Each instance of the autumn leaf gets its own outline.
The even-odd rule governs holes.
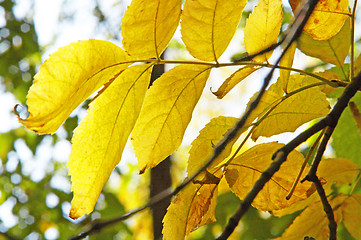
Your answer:
[[[204,0],[193,0],[191,1],[185,1],[185,3],[181,19],[181,28],[182,38],[185,45],[190,54],[196,58],[207,61],[217,61],[229,44],[235,32],[241,18],[243,9],[248,1],[244,0],[235,0],[231,1],[227,0],[218,0],[214,1]]]
[[[279,171],[275,173],[271,179],[264,187],[251,204],[258,209],[264,211],[271,211],[285,208],[297,202],[307,198],[307,190],[311,187],[311,183],[302,183],[297,186],[291,200],[286,200],[286,196],[287,196],[304,160],[303,155],[295,150],[289,154],[286,162],[281,167]],[[263,172],[269,167],[272,162],[272,155],[279,149],[284,146],[284,144],[273,142],[272,143],[260,144],[253,147],[231,161],[225,169],[225,177],[231,189],[241,200],[244,198]]]
[[[330,38],[326,40],[320,41],[322,40],[314,40],[311,36],[304,32],[300,37],[297,42],[297,47],[303,52],[307,55],[314,57],[319,58],[324,62],[331,63],[342,68],[345,59],[348,54],[350,47],[350,40],[351,36],[350,31],[350,20],[347,20],[341,29],[337,34]]]
[[[332,186],[340,186],[344,184],[348,184],[352,182],[360,172],[360,168],[353,162],[351,160],[338,158],[332,158],[328,159],[322,159],[318,168],[317,173],[318,177],[322,180],[323,184],[326,194],[330,194],[332,191]],[[308,198],[298,202],[284,209],[273,211],[272,214],[276,216],[281,216],[295,212],[303,209],[319,200],[318,194],[313,187],[313,192],[309,192],[308,194],[313,194]]]
[[[344,201],[341,208],[342,208],[343,222],[345,226],[352,236],[356,239],[361,239],[361,230],[360,226],[361,218],[361,194],[353,194]]]
[[[127,69],[115,79],[111,85],[105,89],[103,93],[90,104],[88,114],[76,129],[72,141],[73,145],[68,165],[72,183],[72,190],[74,195],[70,212],[70,217],[75,219],[92,211],[102,189],[109,176],[121,159],[122,152],[140,111],[144,97],[150,81],[151,67],[149,64],[131,67]]]
[[[326,214],[323,209],[322,203],[320,201],[313,204],[304,210],[293,222],[280,238],[276,238],[275,240],[296,240],[303,239],[307,236],[319,240],[325,240],[329,239],[329,235],[328,220]],[[340,195],[334,199],[330,201],[331,206],[333,209],[335,220],[338,223],[342,220],[342,212],[340,206],[345,199],[345,195]]]
[[[308,77],[298,74],[290,75],[287,87],[287,95],[285,95],[283,83],[279,80],[266,91],[258,106],[252,113],[250,117],[250,121],[258,117],[259,122],[258,122],[252,135],[252,139],[256,140],[260,136],[269,137],[279,133],[295,131],[301,125],[313,119],[326,115],[329,111],[329,104],[324,93],[316,86],[310,88],[306,88],[318,82]]]
[[[332,185],[339,186],[344,184],[348,184],[355,180],[356,177],[359,173],[361,169],[352,161],[348,159],[338,158],[332,158],[328,159],[322,159],[322,160],[317,171],[318,176],[326,180],[327,183],[323,186],[326,192],[327,193],[331,192]]]
[[[292,43],[289,49],[287,50],[285,54],[281,60],[279,65],[283,67],[291,68],[293,64],[294,57],[296,48],[296,42]],[[283,82],[281,83],[283,87],[284,92],[287,92],[287,88],[288,82],[290,75],[291,71],[289,70],[280,68],[280,77],[279,81]]]
[[[110,42],[97,40],[88,40],[74,43],[60,49],[54,53],[41,65],[39,73],[34,76],[33,84],[30,89],[27,96],[27,104],[29,113],[28,117],[23,119],[19,116],[19,121],[27,128],[40,134],[53,134],[68,117],[73,110],[104,84],[119,74],[130,65],[130,63],[122,64],[122,62],[130,61],[128,55],[120,48]]]
[[[320,0],[316,6],[313,12],[305,26],[304,31],[311,35],[313,39],[318,40],[326,40],[330,38],[339,32],[345,21],[348,16],[349,10],[348,11],[349,4],[349,0],[341,0],[337,1],[331,0]],[[301,0],[289,0],[294,13]]]
[[[164,225],[163,228],[163,240],[182,240],[192,231],[205,224],[215,221],[214,212],[216,204],[217,195],[218,189],[217,184],[201,184],[203,185],[189,183],[177,196],[171,203],[163,220]]]
[[[124,49],[134,58],[146,59],[149,58],[159,58],[161,54],[166,47],[173,36],[179,22],[181,11],[181,0],[157,0],[153,1],[137,0],[133,0],[126,11],[122,21],[122,32]]]
[[[244,31],[244,37],[245,47],[249,55],[257,53],[276,43],[277,41],[281,26],[283,13],[282,12],[282,0],[260,0],[258,4],[250,15],[246,22],[246,25]],[[256,57],[252,60],[259,62],[266,62],[271,56],[273,51],[270,51],[267,53]]]
[[[230,76],[225,80],[216,92],[213,92],[213,94],[217,96],[218,99],[221,99],[239,83],[250,75],[254,72],[260,68],[256,67],[250,67],[246,66],[241,68],[236,71]]]
[[[197,172],[206,162],[213,153],[214,147],[221,139],[225,137],[226,133],[233,128],[238,118],[219,116],[221,117],[214,118],[201,130],[199,136],[191,143],[192,147],[189,152],[188,166],[187,168],[188,176],[191,176]],[[232,147],[236,139],[234,139],[222,152],[218,158],[214,160],[208,170],[212,172],[211,169],[216,166],[222,161],[231,153]]]
[[[211,69],[207,66],[180,65],[167,72],[157,79],[151,88],[147,92],[141,112],[134,129],[132,136],[134,148],[138,161],[138,165],[141,173],[147,169],[155,166],[179,147],[181,143],[185,131],[191,119],[193,110],[201,95]]]

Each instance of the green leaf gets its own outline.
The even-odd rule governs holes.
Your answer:
[[[332,136],[332,140],[331,144],[335,152],[337,157],[340,157],[350,159],[356,163],[361,168],[361,156],[360,152],[361,146],[361,137],[360,133],[357,128],[356,121],[355,121],[349,108],[346,108],[342,114]],[[361,105],[361,93],[357,93],[352,99],[359,108]]]

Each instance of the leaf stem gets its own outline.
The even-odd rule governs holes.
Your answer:
[[[324,134],[325,133],[325,129],[323,129],[321,133],[319,135],[314,143],[307,154],[305,159],[295,180],[286,198],[288,200],[290,199],[298,183],[305,168],[307,164],[309,159],[311,156],[313,152],[317,146],[321,138]]]
[[[355,29],[355,17],[357,4],[357,0],[354,0],[353,11],[352,9],[351,20],[351,40],[350,38],[351,44],[350,61],[350,67],[349,72],[350,70],[350,79],[353,79],[354,75],[354,54],[355,50],[354,47]]]

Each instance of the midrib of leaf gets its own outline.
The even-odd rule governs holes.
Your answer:
[[[212,49],[214,57],[216,63],[218,63],[218,61],[215,50],[214,41],[215,41],[214,39],[214,35],[215,21],[215,17],[218,5],[218,0],[216,0],[215,4],[214,13],[213,11],[212,27],[212,35],[211,37]]]
[[[160,59],[160,58],[157,45],[157,31],[156,33],[157,27],[158,16],[159,10],[160,0],[158,0],[158,2],[156,10],[154,25],[154,43],[156,54],[156,58],[159,59]]]
[[[162,132],[166,122],[167,122],[168,118],[170,114],[173,110],[174,109],[177,102],[178,102],[179,98],[187,87],[189,86],[189,84],[193,82],[193,80],[206,71],[212,68],[213,67],[209,67],[199,73],[194,77],[190,79],[190,80],[181,91],[176,98],[170,109],[170,110],[167,114],[165,119],[159,132],[157,135],[157,137],[155,143],[152,148],[152,152],[154,150],[155,146],[158,142],[161,132]]]
[[[256,126],[260,125],[262,121],[266,119],[273,111],[277,107],[284,101],[288,98],[298,93],[308,89],[311,88],[323,85],[325,84],[324,82],[320,82],[320,83],[311,84],[300,88],[293,91],[284,96],[282,96],[277,99],[270,104],[269,104],[267,108],[261,112],[258,116],[258,118],[261,114],[262,116],[255,124],[255,126]],[[265,114],[262,115],[263,112],[264,112],[267,111]]]
[[[113,135],[115,126],[120,113],[127,98],[130,92],[133,88],[136,83],[140,78],[149,68],[153,66],[153,64],[152,64],[144,70],[132,84],[128,89],[128,90],[125,97],[122,102],[116,117],[114,121],[110,137],[107,144],[107,147],[103,155],[103,156],[106,156],[108,152],[110,143],[111,140]],[[101,161],[101,166],[103,165],[105,158],[106,157],[103,157]],[[99,171],[97,171],[96,176],[94,179],[98,179],[99,173]],[[92,192],[92,189],[88,189],[90,190],[87,193],[87,195],[90,195],[90,192]]]
[[[334,49],[332,44],[331,44],[330,40],[327,40],[327,42],[333,54],[339,65],[339,67],[340,67],[345,78],[346,81],[347,79],[347,78],[343,65],[340,60],[335,51],[335,49]]]

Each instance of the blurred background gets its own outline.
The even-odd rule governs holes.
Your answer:
[[[74,221],[68,217],[72,195],[66,165],[71,149],[70,141],[74,129],[86,114],[88,101],[74,111],[56,134],[41,136],[27,130],[19,124],[13,110],[14,105],[18,103],[25,104],[27,92],[41,63],[60,47],[81,40],[93,38],[107,40],[121,46],[121,19],[130,1],[112,0],[80,0],[76,1],[64,0],[0,0],[0,181],[0,239],[68,239],[87,229],[90,222],[119,216],[146,203],[149,197],[150,176],[149,171],[139,177],[136,159],[129,144],[126,148],[120,164],[114,171],[104,189],[92,214]],[[189,145],[206,123],[213,117],[222,115],[238,117],[243,111],[249,99],[258,88],[264,73],[262,69],[235,89],[221,101],[211,94],[211,90],[216,90],[223,80],[232,73],[233,67],[213,70],[211,78],[197,107],[181,148],[172,157],[171,178],[174,187],[184,179]],[[235,239],[266,239],[280,235],[298,213],[279,218],[252,209],[244,218],[233,237]],[[99,233],[88,237],[88,239],[153,239],[151,211],[145,211],[125,221],[104,229]],[[228,219],[238,207],[240,201],[224,187],[220,191],[216,213],[218,221],[201,228],[192,235],[191,239],[212,239],[222,230]],[[179,30],[165,53],[165,59],[191,59],[181,42]],[[220,61],[230,61],[231,57],[238,53],[245,52],[243,44],[243,32],[239,29],[229,48]],[[300,60],[295,63],[294,67],[308,67],[310,71],[316,68],[322,69],[329,67],[316,60],[297,52],[296,58]],[[244,27],[246,17],[257,1],[250,1],[245,10],[239,27]],[[285,21],[289,20],[293,14],[285,1]],[[280,140],[285,142],[290,138],[286,135]],[[360,33],[356,33],[356,40],[360,38]],[[286,23],[282,29],[288,28]],[[360,40],[357,45],[360,50]]]

